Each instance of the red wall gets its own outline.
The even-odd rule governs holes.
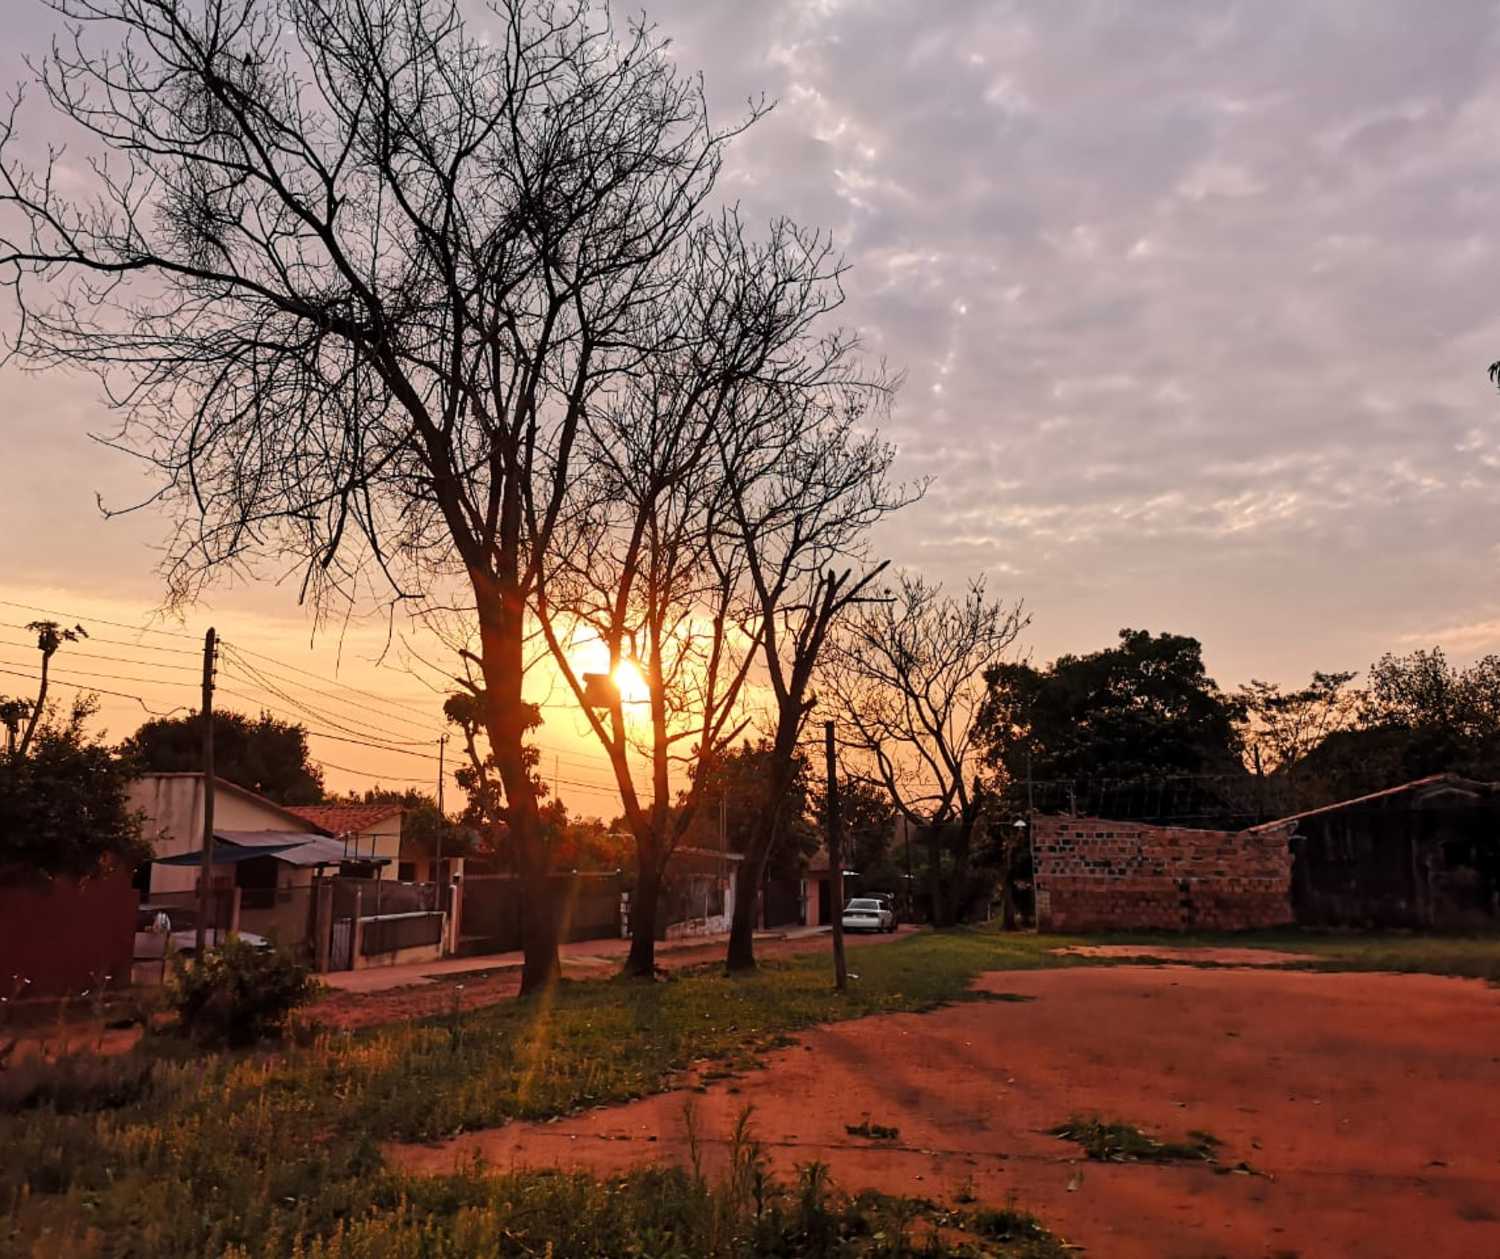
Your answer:
[[[1239,930],[1280,926],[1291,922],[1289,824],[1269,826],[1236,833],[1157,826],[1092,818],[1035,817],[1031,831],[1039,929],[1078,932],[1142,929],[1188,930],[1199,929]]]
[[[31,980],[24,996],[76,994],[95,985],[107,973],[112,987],[130,983],[138,895],[125,871],[82,881],[61,878],[38,884],[0,885],[0,995],[10,996],[17,975]]]

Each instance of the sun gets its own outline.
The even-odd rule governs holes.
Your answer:
[[[637,665],[629,659],[620,661],[613,672],[613,678],[619,690],[622,703],[643,703],[649,700],[650,696],[649,686]]]

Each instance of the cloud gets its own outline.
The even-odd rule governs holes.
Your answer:
[[[880,536],[892,558],[957,582],[979,567],[1034,606],[1038,654],[1102,645],[1125,620],[1202,635],[1220,672],[1287,677],[1364,660],[1432,624],[1449,625],[1457,647],[1496,584],[1500,483],[1495,397],[1483,369],[1500,351],[1493,226],[1500,208],[1500,169],[1493,157],[1500,102],[1496,6],[1488,1],[1326,0],[1283,6],[1244,0],[1078,0],[761,0],[664,0],[648,6],[684,68],[703,71],[714,116],[727,122],[763,91],[780,103],[735,149],[723,187],[754,218],[783,213],[832,230],[852,263],[845,319],[909,378],[890,425],[907,475],[936,477],[928,497]],[[20,425],[29,436],[20,471],[39,481],[60,458],[73,459],[68,495],[130,475],[77,439],[85,393],[21,386]],[[103,582],[122,570],[118,547],[97,573],[81,539],[69,537],[69,560]],[[33,565],[34,548],[0,538],[0,567]],[[36,47],[45,25],[33,14],[12,37],[14,48]],[[40,489],[26,499],[28,513],[46,520],[50,496]]]

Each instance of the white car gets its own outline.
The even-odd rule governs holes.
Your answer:
[[[872,898],[853,898],[845,906],[842,916],[842,925],[845,931],[860,931],[891,932],[896,929],[895,914],[880,900]]]

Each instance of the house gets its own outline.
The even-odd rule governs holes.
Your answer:
[[[445,857],[439,862],[435,855],[403,833],[403,806],[396,804],[290,806],[290,811],[350,844],[352,851],[374,858],[383,858],[393,863],[397,880],[410,883],[447,882],[464,874],[464,858],[460,856]]]
[[[1392,788],[1294,815],[1275,825],[1293,824],[1291,902],[1298,925],[1466,930],[1500,925],[1500,784],[1482,782],[1443,772]]]
[[[132,782],[127,792],[131,807],[145,815],[144,836],[152,845],[157,859],[141,877],[140,891],[149,896],[192,892],[197,887],[198,869],[191,864],[175,863],[163,864],[163,860],[201,851],[204,813],[204,774],[192,773],[145,773]],[[235,783],[216,776],[214,822],[216,835],[231,836],[237,833],[288,836],[300,841],[332,833],[297,813]],[[315,867],[300,866],[277,872],[277,884],[300,885],[311,882]],[[242,873],[228,866],[215,870],[213,877],[217,886],[237,886]],[[257,868],[250,873],[264,879],[265,870]]]

